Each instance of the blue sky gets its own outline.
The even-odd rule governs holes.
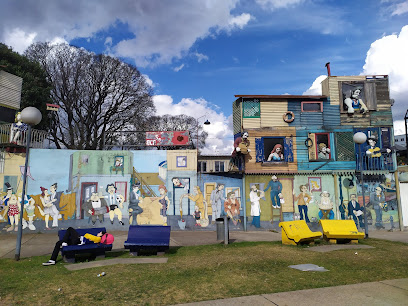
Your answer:
[[[154,87],[157,114],[185,114],[200,118],[200,123],[209,118],[212,124],[205,127],[210,135],[205,153],[230,153],[232,146],[231,112],[235,94],[319,94],[319,83],[326,74],[325,62],[331,61],[331,75],[386,74],[390,76],[391,97],[395,99],[394,114],[396,134],[403,134],[403,115],[408,107],[408,0],[369,0],[349,1],[325,0],[178,0],[100,1],[2,0],[3,8],[0,14],[0,40],[21,53],[31,43],[37,41],[64,41],[97,53],[106,53],[136,65]]]

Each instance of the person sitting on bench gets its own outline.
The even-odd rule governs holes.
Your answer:
[[[56,242],[53,252],[49,261],[42,264],[45,266],[51,265],[55,265],[58,254],[61,248],[62,247],[70,245],[80,245],[85,244],[84,239],[85,238],[96,243],[100,243],[102,238],[101,238],[106,232],[102,231],[97,234],[97,236],[92,235],[88,233],[83,236],[80,236],[74,228],[70,227],[66,230],[63,239]]]

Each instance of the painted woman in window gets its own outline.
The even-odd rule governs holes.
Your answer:
[[[284,161],[283,148],[284,147],[280,144],[276,144],[270,154],[267,160],[268,161]]]
[[[318,147],[319,151],[318,155],[318,159],[330,159],[330,150],[325,143],[319,143]]]

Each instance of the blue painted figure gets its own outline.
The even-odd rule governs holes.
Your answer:
[[[280,183],[275,175],[274,175],[270,178],[272,179],[264,190],[265,193],[269,188],[271,189],[270,194],[272,204],[273,208],[280,208],[280,204],[279,193],[281,193],[282,189],[282,184]]]
[[[385,196],[383,192],[381,187],[376,187],[375,192],[370,195],[370,204],[372,204],[376,215],[376,220],[375,225],[377,229],[384,229],[384,227],[382,221],[382,213],[383,209],[386,205]]]

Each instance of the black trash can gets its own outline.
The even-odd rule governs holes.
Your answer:
[[[229,240],[229,233],[228,220],[227,216],[223,216],[225,217],[217,218],[216,221],[216,227],[217,237],[217,241],[223,240],[224,242],[224,244],[228,244]]]

